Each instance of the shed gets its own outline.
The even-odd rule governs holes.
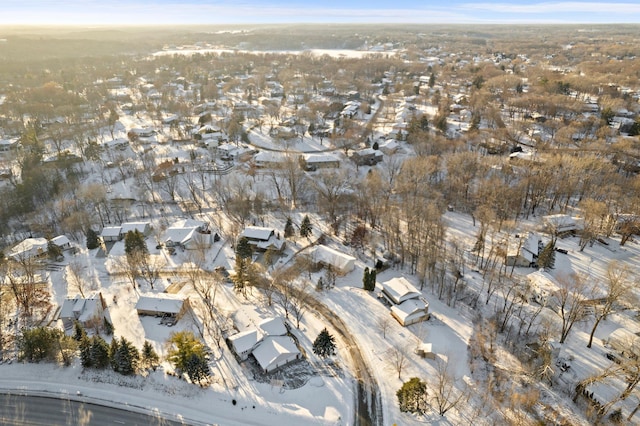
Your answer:
[[[416,352],[416,354],[421,357],[430,359],[434,360],[436,359],[436,355],[433,351],[432,347],[432,343],[422,343],[417,347]]]

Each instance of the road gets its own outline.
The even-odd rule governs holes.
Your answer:
[[[0,394],[0,425],[29,426],[61,426],[71,425],[80,426],[84,425],[101,426],[133,425],[148,426],[175,426],[187,424],[116,408],[69,400],[36,396],[29,396],[10,394]]]
[[[354,426],[383,426],[383,419],[381,397],[378,391],[377,383],[368,366],[357,344],[352,343],[356,341],[343,321],[323,304],[315,298],[311,298],[308,304],[328,321],[340,336],[343,342],[350,343],[349,350],[353,365],[354,373],[357,380],[356,393],[356,400]]]

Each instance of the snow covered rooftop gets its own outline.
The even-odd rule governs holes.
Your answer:
[[[282,318],[280,317],[275,317],[273,318],[269,318],[262,321],[258,324],[258,326],[265,336],[281,336],[287,334],[287,329]]]
[[[252,351],[253,355],[263,370],[269,371],[285,364],[297,358],[301,354],[292,338],[288,336],[271,336],[266,338]]]
[[[259,331],[253,328],[233,335],[228,338],[233,346],[236,353],[241,354],[250,351],[254,348],[256,344],[262,340],[262,334],[258,332]]]
[[[390,297],[395,304],[400,304],[406,300],[420,297],[421,293],[404,277],[395,277],[382,283],[383,290],[386,295]]]
[[[311,255],[314,262],[333,266],[344,272],[351,272],[354,268],[356,258],[354,257],[323,245],[317,245],[312,248]]]
[[[421,298],[415,298],[406,300],[398,305],[391,306],[391,312],[400,320],[402,324],[410,324],[415,320],[425,316],[428,309],[428,304]]]
[[[48,246],[48,242],[46,238],[27,238],[13,247],[13,248],[9,253],[8,257],[15,258],[21,257],[28,258],[36,256],[43,254],[47,251]]]
[[[268,241],[269,239],[275,232],[273,228],[260,227],[254,226],[247,226],[240,235],[240,237],[245,237],[251,240],[255,240]]]
[[[137,311],[155,312],[159,313],[178,314],[182,309],[183,304],[186,300],[183,296],[168,294],[161,294],[163,295],[149,296],[141,296],[135,306]]]

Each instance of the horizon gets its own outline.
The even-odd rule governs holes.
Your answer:
[[[640,4],[625,0],[609,3],[595,0],[561,1],[546,1],[524,0],[509,2],[501,2],[466,0],[436,0],[424,2],[413,0],[397,0],[391,4],[378,0],[353,0],[347,4],[335,0],[304,2],[297,0],[281,0],[266,2],[256,0],[234,1],[188,0],[180,3],[175,0],[116,0],[108,2],[100,2],[96,0],[4,0],[0,6],[0,26],[72,26],[76,27],[97,26],[220,25],[319,24],[485,24],[489,25],[550,24],[586,24],[603,25],[640,23]]]

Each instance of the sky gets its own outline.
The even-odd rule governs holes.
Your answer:
[[[558,23],[640,23],[640,2],[636,0],[621,0],[610,2],[599,0],[552,1],[529,0],[507,1],[437,0],[239,0],[19,0],[0,0],[0,25],[103,25],[203,24],[334,23],[447,23],[477,24]]]

